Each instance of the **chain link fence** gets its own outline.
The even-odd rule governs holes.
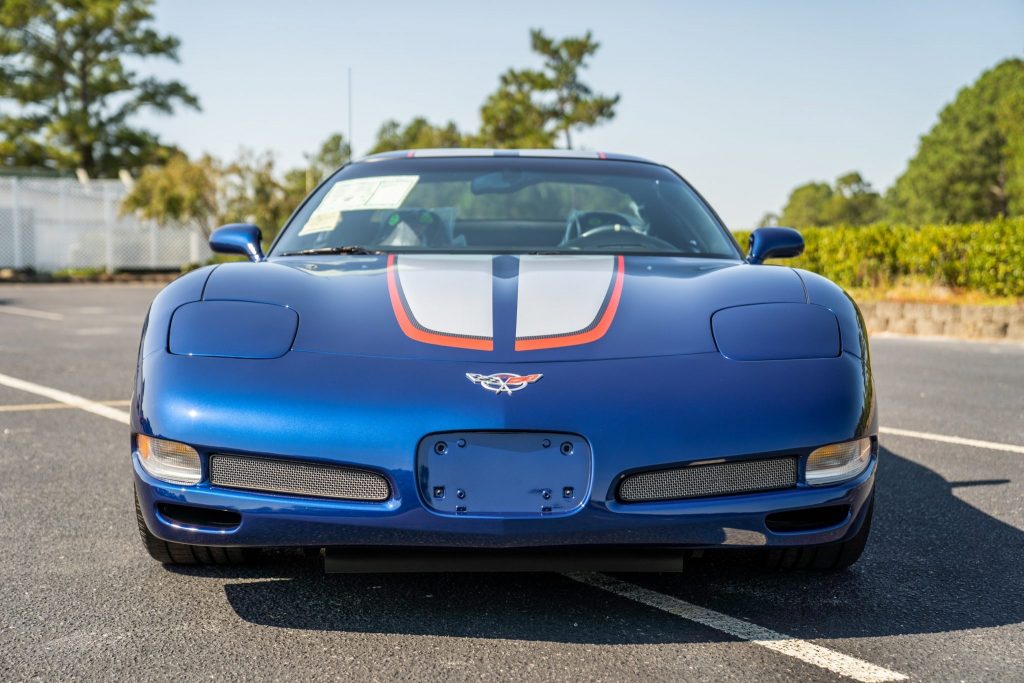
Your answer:
[[[201,232],[185,226],[158,226],[152,221],[141,221],[132,215],[119,216],[119,206],[127,190],[119,180],[91,180],[83,184],[76,179],[9,177],[0,179],[0,268],[33,269],[42,273],[71,268],[101,268],[109,272],[120,270],[159,270],[176,269],[188,263],[200,263],[210,258],[211,253]]]

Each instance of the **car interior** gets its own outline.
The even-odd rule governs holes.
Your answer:
[[[556,178],[520,173],[494,172],[459,178],[414,177],[414,185],[394,208],[347,208],[326,214],[320,207],[307,216],[307,221],[317,220],[316,229],[298,231],[302,250],[338,248],[355,245],[374,250],[534,252],[641,252],[736,258],[736,251],[711,213],[684,183],[627,177]]]

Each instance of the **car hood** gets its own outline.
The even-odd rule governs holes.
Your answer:
[[[298,314],[299,322],[292,351],[363,356],[506,363],[584,360],[704,353],[717,351],[710,326],[713,312],[736,305],[806,301],[801,278],[789,268],[747,265],[733,260],[657,256],[553,255],[522,256],[394,254],[388,255],[275,258],[261,263],[228,263],[215,268],[206,284],[202,299],[247,301],[288,306]]]

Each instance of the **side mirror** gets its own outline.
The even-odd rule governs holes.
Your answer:
[[[746,259],[747,263],[757,265],[762,264],[767,258],[782,258],[799,256],[804,252],[805,244],[801,235],[796,229],[781,227],[763,227],[755,230],[750,234],[749,243],[749,252]]]
[[[264,260],[264,256],[261,246],[261,231],[257,226],[250,224],[237,223],[226,225],[215,230],[211,236],[209,242],[210,247],[214,252],[221,253],[246,255],[250,261],[257,262]]]

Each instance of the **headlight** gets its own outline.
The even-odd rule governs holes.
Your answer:
[[[829,309],[812,304],[796,303],[768,303],[733,307],[716,311],[711,321],[714,340],[721,354],[730,359],[738,361],[757,361],[832,358],[841,355],[841,343],[838,319]]]
[[[246,359],[271,359],[281,357],[290,350],[297,331],[298,317],[294,310],[278,305],[238,301],[204,301],[185,304],[175,310],[170,323],[168,350],[171,354]]]
[[[808,485],[820,485],[833,483],[853,478],[865,470],[870,461],[872,448],[871,438],[863,438],[858,440],[825,446],[817,449],[810,454],[807,462],[805,479]]]
[[[185,444],[146,436],[139,433],[136,438],[139,457],[143,469],[153,477],[172,483],[189,485],[197,483],[201,480],[201,468],[199,455],[196,450]]]

